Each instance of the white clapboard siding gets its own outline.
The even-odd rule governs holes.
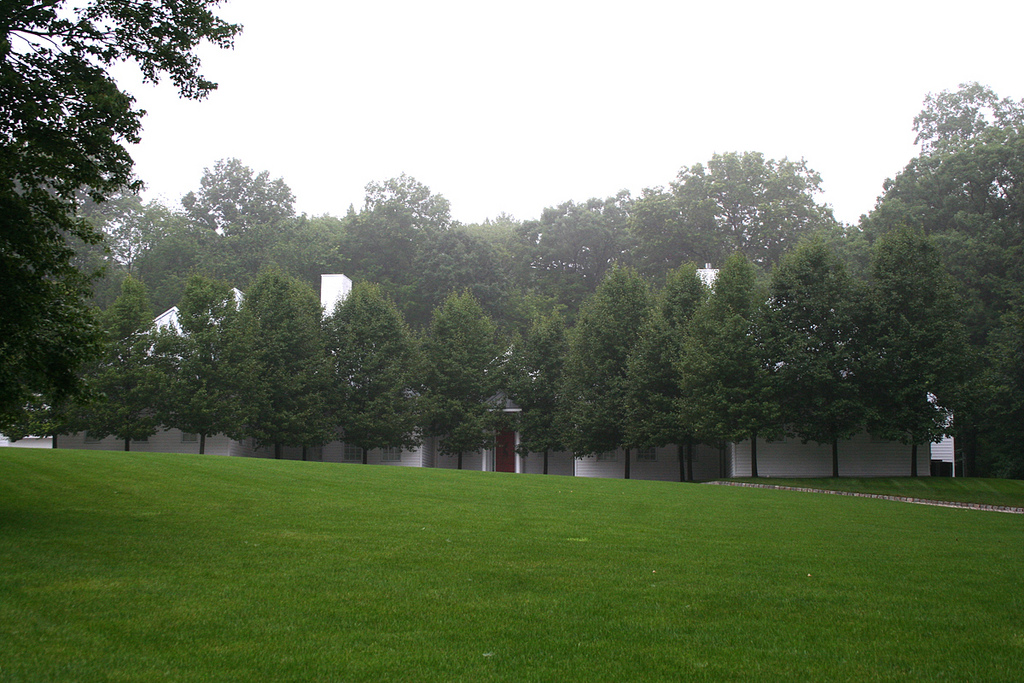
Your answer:
[[[0,434],[0,447],[9,446],[21,448],[33,448],[48,449],[53,447],[52,442],[52,438],[48,436],[26,436],[13,442],[6,436]]]
[[[950,463],[954,463],[954,438],[946,436],[940,442],[930,444],[930,459]]]
[[[613,459],[599,459],[595,454],[587,455],[577,459],[575,465],[575,476],[599,478],[624,478],[624,459],[622,450],[616,450]]]
[[[823,478],[832,476],[832,457],[831,444],[803,443],[798,438],[788,438],[780,441],[768,442],[758,438],[758,476],[765,477]],[[875,439],[862,432],[849,440],[840,442],[838,451],[839,475],[843,477],[875,477],[910,476],[911,446]],[[749,440],[734,445],[732,452],[732,476],[747,477],[751,475],[750,444]],[[930,475],[929,450],[925,445],[918,448],[918,473],[922,476]]]
[[[493,451],[485,450],[484,451],[470,452],[464,453],[462,457],[462,469],[479,471],[484,470],[489,471],[493,471]],[[450,456],[442,454],[438,452],[435,456],[434,461],[434,467],[448,469],[457,469],[458,465],[458,460],[457,456]]]
[[[570,452],[548,452],[548,474],[552,475],[573,476],[574,472],[574,458]],[[537,474],[543,474],[543,453],[535,453],[531,452],[527,457],[519,457],[520,473]]]

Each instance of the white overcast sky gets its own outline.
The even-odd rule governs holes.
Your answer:
[[[155,88],[122,80],[146,111],[142,144],[132,148],[137,174],[148,184],[147,197],[176,203],[219,158],[237,157],[250,167],[284,179],[296,195],[298,212],[343,216],[351,203],[361,208],[365,184],[407,173],[451,201],[453,218],[468,224],[507,213],[521,219],[538,218],[544,207],[670,183],[681,167],[707,161],[714,153],[758,151],[771,158],[803,159],[824,178],[821,202],[831,204],[840,220],[854,222],[871,209],[885,179],[894,176],[916,152],[911,124],[926,95],[977,80],[1004,97],[1024,98],[1024,4],[1020,0],[968,3],[962,1],[682,1],[522,0],[513,3],[437,0],[229,0],[218,14],[246,26],[233,51],[203,50],[204,74],[221,85],[205,102],[180,101],[167,83]]]

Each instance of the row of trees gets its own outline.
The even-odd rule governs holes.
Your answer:
[[[692,478],[693,445],[791,435],[833,445],[833,474],[840,474],[836,444],[862,430],[913,445],[934,441],[951,428],[951,411],[960,404],[963,376],[955,371],[967,345],[951,281],[930,241],[920,232],[904,228],[880,240],[873,251],[871,285],[853,280],[833,249],[821,239],[808,240],[784,257],[767,282],[744,254],[730,256],[710,291],[692,263],[672,271],[657,292],[633,268],[615,267],[583,305],[576,325],[569,330],[558,312],[537,317],[524,335],[503,335],[469,291],[451,295],[433,311],[428,329],[415,335],[379,286],[361,281],[326,319],[311,288],[273,268],[258,276],[240,307],[229,285],[200,275],[191,277],[179,308],[179,328],[154,330],[145,287],[135,278],[124,279],[121,294],[105,314],[109,352],[91,371],[90,385],[107,397],[64,412],[50,430],[87,430],[94,436],[116,435],[126,441],[148,437],[161,425],[200,435],[201,452],[207,436],[221,432],[280,450],[282,445],[317,446],[337,438],[364,449],[411,446],[424,436],[438,436],[441,452],[458,457],[489,445],[500,422],[521,430],[523,452],[571,451],[578,454],[674,444],[680,447],[681,478]],[[523,411],[511,417],[499,410],[504,394],[517,401]]]
[[[544,210],[538,220],[518,221],[506,215],[480,225],[461,225],[452,219],[448,201],[408,175],[367,185],[363,207],[342,217],[295,215],[293,194],[281,178],[272,181],[267,171],[257,173],[236,159],[221,160],[205,171],[198,189],[185,195],[180,207],[166,207],[155,201],[144,205],[135,194],[120,194],[102,205],[87,203],[82,214],[109,235],[108,250],[82,247],[83,266],[107,269],[96,300],[104,307],[116,296],[119,279],[131,273],[151,284],[155,307],[167,308],[179,299],[190,272],[200,271],[246,289],[261,267],[270,263],[315,287],[320,273],[339,272],[380,284],[416,330],[427,326],[432,311],[450,291],[470,290],[500,327],[524,326],[535,313],[558,308],[572,322],[582,300],[591,295],[612,265],[630,265],[660,284],[668,271],[687,261],[720,263],[729,254],[740,250],[765,271],[802,236],[841,229],[828,209],[814,203],[821,179],[802,162],[774,161],[752,153],[715,155],[708,164],[684,168],[669,189],[651,189],[637,199],[624,192],[613,197],[561,204]]]

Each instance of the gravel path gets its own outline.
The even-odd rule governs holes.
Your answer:
[[[1016,507],[962,502],[930,500],[918,498],[829,490],[823,489],[742,482],[714,481],[708,484],[718,485],[769,489],[784,490],[870,498],[953,508],[969,509],[1002,512],[1013,514],[1024,514],[1024,508]]]

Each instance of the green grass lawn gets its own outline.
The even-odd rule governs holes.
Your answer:
[[[196,456],[0,448],[0,681],[588,681],[1019,681],[1024,670],[1024,516],[782,491],[653,482],[569,478]]]
[[[773,485],[801,487],[917,498],[941,501],[965,502],[1014,507],[1024,507],[1024,481],[1020,480],[940,477],[894,478],[825,478],[819,479],[743,478],[732,480]]]

